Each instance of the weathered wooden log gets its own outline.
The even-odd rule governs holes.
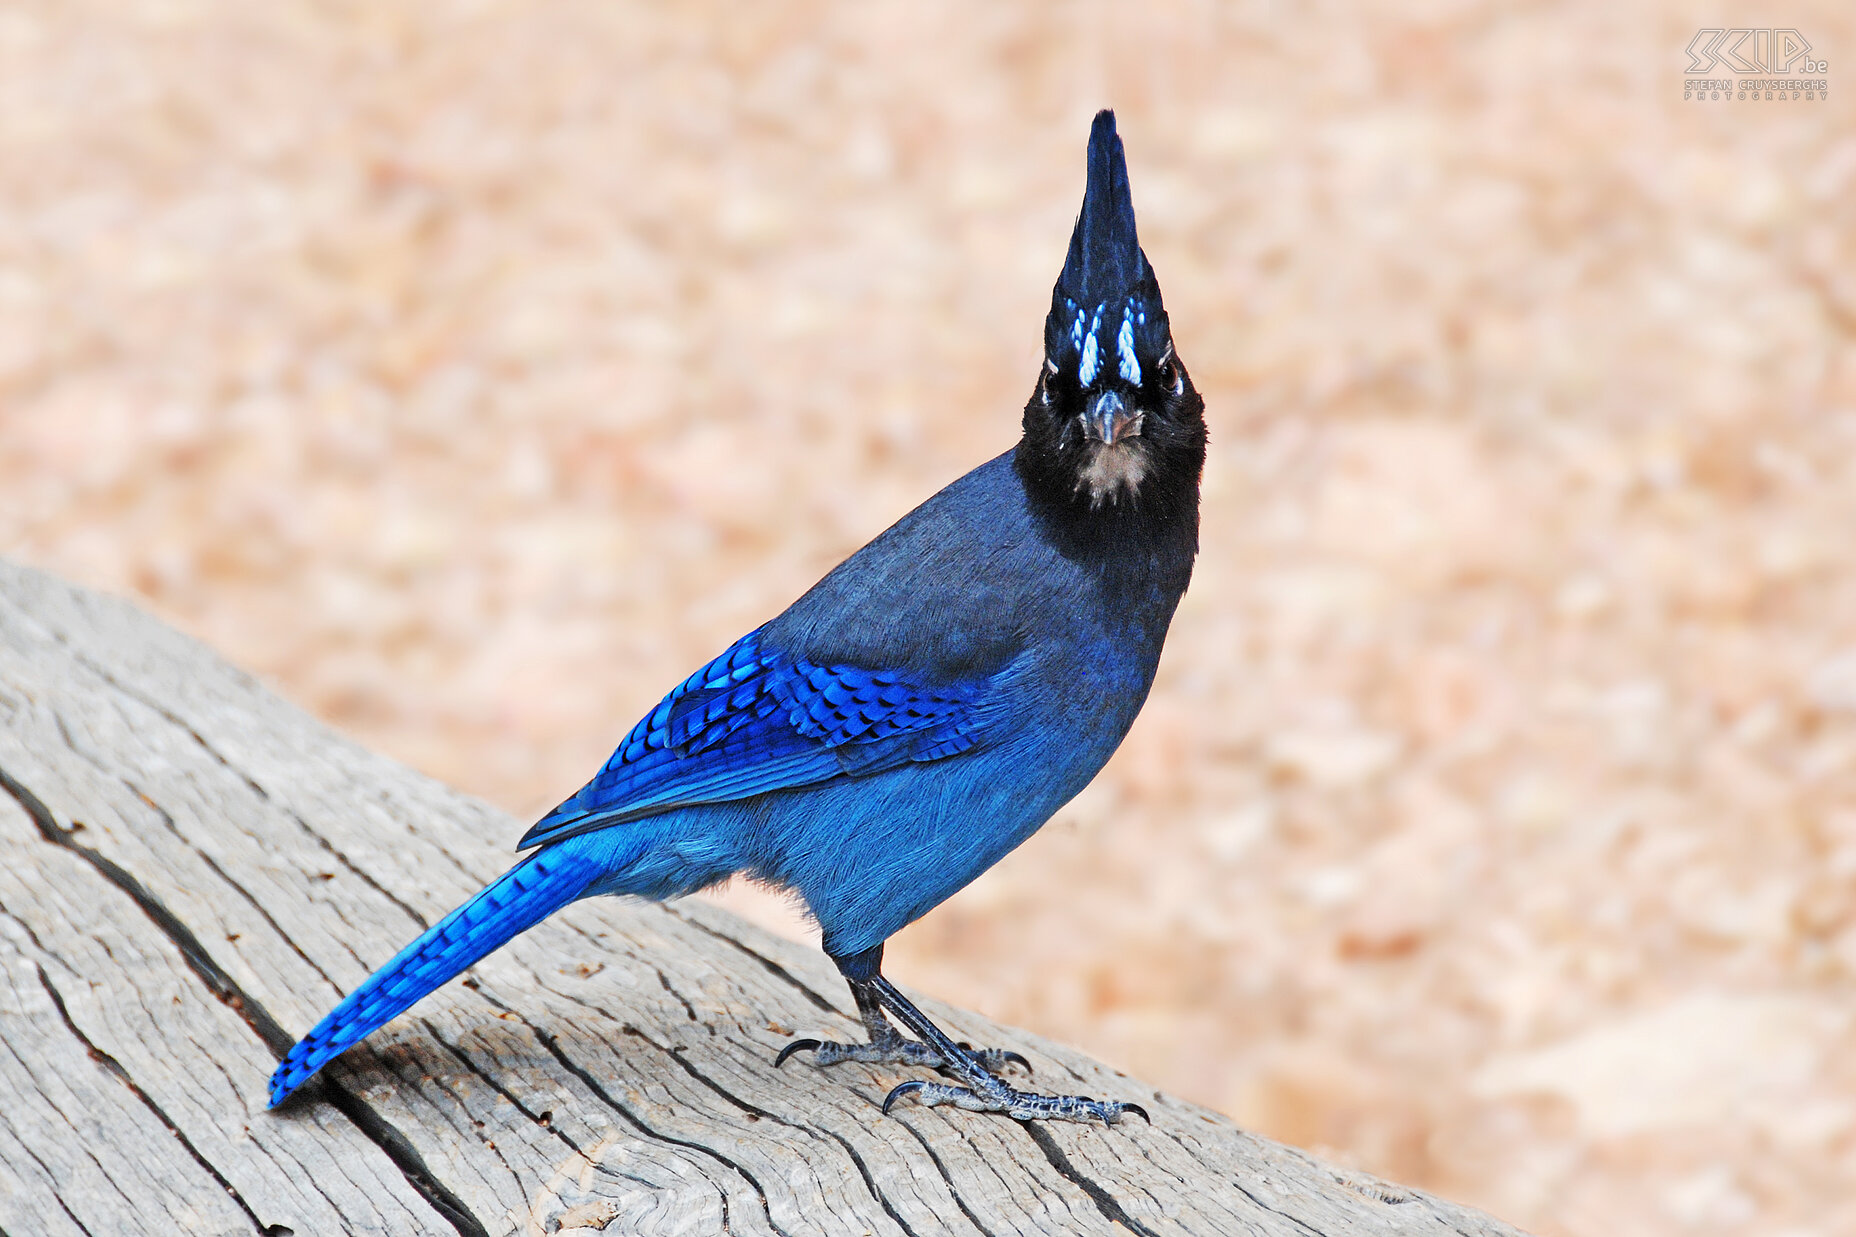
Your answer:
[[[266,1112],[265,1078],[287,1045],[396,948],[506,865],[519,825],[496,811],[344,740],[198,645],[120,601],[89,594],[36,571],[0,563],[0,969],[0,1234],[521,1234],[577,1231],[766,1234],[1108,1233],[1174,1234],[1513,1233],[1472,1210],[1343,1170],[1240,1131],[1226,1118],[1153,1091],[1068,1049],[929,1002],[930,1012],[970,1040],[1023,1048],[1046,1085],[1141,1100],[1154,1118],[1113,1128],[1020,1124],[994,1116],[905,1105],[884,1119],[876,1106],[902,1072],[858,1065],[772,1069],[775,1051],[796,1034],[856,1035],[847,993],[827,960],[705,905],[596,900],[559,913],[329,1067],[300,1103]]]

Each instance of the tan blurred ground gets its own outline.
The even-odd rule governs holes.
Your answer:
[[[657,694],[933,489],[1010,443],[1081,181],[1081,141],[1095,105],[1119,107],[1146,246],[1214,425],[1202,560],[1147,712],[1105,776],[1038,838],[892,947],[898,978],[1078,1044],[1271,1133],[1466,1199],[1549,1234],[1856,1234],[1856,125],[1856,10],[1828,1],[1769,15],[1663,5],[1410,5],[1403,15],[1283,6],[332,4],[175,2],[0,7],[0,551],[141,599],[366,741],[526,814],[572,791]],[[1795,24],[1831,62],[1832,102],[1682,103],[1683,48],[1702,24]]]

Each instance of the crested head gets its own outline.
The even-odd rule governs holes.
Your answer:
[[[1190,500],[1194,511],[1205,440],[1201,401],[1177,357],[1157,280],[1139,244],[1125,155],[1111,110],[1097,113],[1089,139],[1085,195],[1046,319],[1043,370],[1024,416],[1025,435],[1018,452],[1021,472],[1049,497],[1081,510],[1160,508],[1169,511]]]
[[[1053,297],[1065,304],[1061,316],[1053,306],[1053,317],[1071,319],[1054,323],[1067,329],[1074,321],[1071,309],[1079,312],[1128,295],[1147,273],[1145,257],[1140,249],[1123,144],[1116,130],[1112,110],[1099,111],[1093,123],[1087,153],[1087,175],[1084,199]]]

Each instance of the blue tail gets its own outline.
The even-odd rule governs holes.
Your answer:
[[[455,975],[561,907],[581,896],[602,867],[577,847],[545,847],[520,862],[419,937],[353,991],[287,1054],[270,1079],[270,1107],[275,1107],[330,1060]]]

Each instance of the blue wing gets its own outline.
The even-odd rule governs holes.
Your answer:
[[[932,686],[905,672],[813,663],[762,646],[758,629],[684,681],[629,733],[601,771],[587,785],[536,823],[517,844],[519,849],[554,842],[577,833],[686,806],[735,800],[847,776],[865,775],[913,761],[937,760],[967,750],[983,740],[994,690],[1012,666],[986,678]]]

